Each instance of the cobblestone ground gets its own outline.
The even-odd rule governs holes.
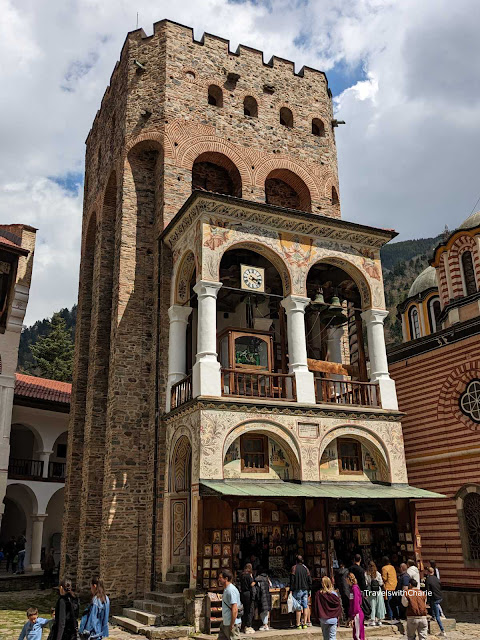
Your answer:
[[[14,592],[0,593],[0,640],[17,640],[21,629],[26,620],[25,612],[28,607],[37,606],[42,617],[50,618],[50,609],[54,606],[57,596],[55,592],[39,591]],[[470,614],[449,612],[449,617],[454,617],[457,622],[457,629],[448,633],[448,639],[453,640],[480,640],[480,613],[474,613]],[[140,640],[143,636],[134,635],[118,627],[111,625],[110,630],[110,639],[115,640]],[[396,637],[400,640],[406,637],[399,633],[395,635],[375,636],[375,640],[391,640]],[[44,631],[42,640],[46,640],[48,632]],[[434,640],[437,636],[431,635],[429,639]],[[255,635],[261,638],[261,633]]]

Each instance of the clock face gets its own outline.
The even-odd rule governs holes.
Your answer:
[[[242,288],[257,291],[263,291],[264,285],[264,278],[263,269],[258,268],[249,266],[242,265]]]

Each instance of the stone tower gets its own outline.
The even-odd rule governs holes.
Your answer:
[[[191,28],[161,20],[149,38],[141,29],[128,35],[87,141],[85,189],[75,369],[71,414],[62,568],[83,589],[93,573],[102,573],[114,598],[127,601],[157,586],[176,563],[188,566],[187,584],[202,587],[198,570],[208,511],[202,492],[207,482],[257,471],[257,480],[320,480],[321,439],[334,428],[359,434],[354,452],[369,448],[368,459],[385,481],[405,485],[406,477],[394,386],[388,375],[382,322],[385,315],[379,249],[393,233],[341,221],[331,95],[324,74],[306,67],[296,74],[292,62],[276,57],[266,64],[260,51],[242,46],[232,53],[227,40],[207,34],[195,42]],[[270,469],[268,451],[242,456],[241,471],[236,470],[235,438],[253,430],[261,435],[250,445],[274,452]],[[310,300],[321,291],[328,303],[311,307]],[[316,332],[305,334],[305,326],[324,326],[324,338]],[[393,459],[385,451],[384,436],[397,452]],[[363,344],[364,329],[369,341],[369,369]],[[342,345],[347,339],[350,362],[343,362]],[[328,322],[318,314],[332,305]],[[375,439],[366,423],[377,421]],[[272,476],[280,460],[283,472]],[[224,502],[222,514],[232,519]],[[358,410],[369,405],[368,415]]]

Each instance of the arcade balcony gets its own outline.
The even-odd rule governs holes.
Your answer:
[[[256,204],[254,213],[246,210],[255,206],[242,200],[241,212],[237,201],[213,194],[194,194],[165,231],[164,239],[173,251],[172,303],[169,309],[169,342],[167,412],[198,397],[274,404],[285,408],[292,405],[325,405],[332,409],[347,406],[398,411],[394,382],[388,374],[383,322],[388,312],[383,309],[384,303],[378,247],[391,237],[393,233],[291,210],[282,218],[285,210]],[[291,229],[296,218],[304,230],[307,226],[312,237],[283,232],[282,224]],[[349,238],[355,243],[364,242],[365,247],[352,249]],[[251,212],[254,226],[245,223]],[[192,204],[201,203],[197,214]],[[322,247],[332,244],[330,254]],[[272,232],[271,225],[278,225],[279,231]],[[262,228],[263,215],[267,226]]]

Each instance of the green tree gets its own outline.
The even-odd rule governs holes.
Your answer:
[[[31,351],[42,375],[48,378],[69,383],[72,379],[74,345],[70,332],[67,328],[65,319],[59,313],[55,313],[48,324],[50,325],[48,334],[39,338],[36,343],[31,345]]]

